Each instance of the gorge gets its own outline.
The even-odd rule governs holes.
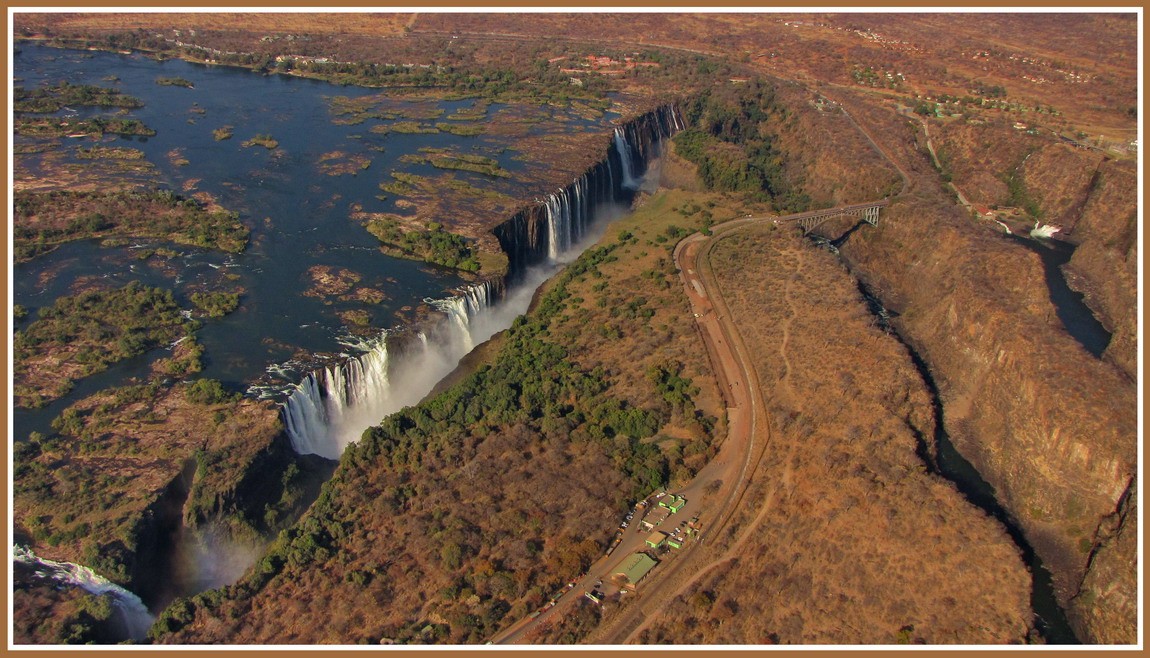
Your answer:
[[[365,353],[308,375],[284,401],[284,423],[296,452],[337,459],[345,446],[358,439],[363,431],[389,414],[419,401],[475,346],[510,325],[511,320],[525,312],[534,290],[557,268],[576,256],[601,233],[610,216],[625,210],[650,162],[659,155],[662,143],[681,127],[673,105],[665,105],[614,130],[613,149],[605,152],[603,160],[573,182],[493,229],[509,258],[508,275],[465,287],[456,297],[430,301],[443,316],[427,330],[388,332],[357,347]]]
[[[12,329],[15,372],[11,448],[17,641],[31,644],[120,641],[161,644],[424,644],[652,642],[682,644],[1130,644],[1139,638],[1138,225],[1132,26],[1123,12],[1019,15],[801,14],[254,14],[22,14],[16,15]],[[775,216],[863,204],[885,199],[877,226],[834,218],[803,235]],[[654,563],[642,583],[620,570],[641,553]],[[694,244],[707,258],[681,262],[676,248]]]

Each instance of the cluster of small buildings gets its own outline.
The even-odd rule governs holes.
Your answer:
[[[610,57],[589,55],[579,64],[579,68],[561,68],[560,72],[568,74],[586,73],[588,70],[605,75],[618,75],[638,67],[660,67],[659,63],[639,61],[630,56],[625,56],[621,62]],[[567,58],[554,58],[548,62],[562,61]]]
[[[686,542],[686,538],[696,533],[699,528],[697,516],[670,531],[653,530],[671,516],[682,510],[688,501],[683,496],[660,493],[656,495],[658,504],[640,520],[644,529],[652,531],[645,541],[648,551],[635,552],[622,563],[614,575],[623,581],[625,589],[631,589],[657,565],[658,561],[649,551],[658,552],[664,548],[681,549]],[[637,506],[640,510],[648,505],[647,501],[641,501]]]
[[[661,524],[671,515],[676,513],[684,507],[687,501],[684,497],[678,495],[666,496],[659,493],[659,502],[656,508],[646,515],[641,522],[644,528],[650,530]]]

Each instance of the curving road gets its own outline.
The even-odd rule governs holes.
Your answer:
[[[682,592],[712,568],[729,560],[734,550],[746,540],[753,521],[738,537],[727,527],[742,501],[771,438],[759,380],[741,333],[733,323],[721,287],[710,266],[710,254],[717,242],[739,230],[761,221],[785,222],[797,216],[745,217],[714,226],[710,237],[696,233],[682,240],[674,249],[673,257],[698,330],[725,401],[727,416],[727,436],[714,459],[706,465],[689,484],[675,492],[684,496],[689,503],[674,519],[698,516],[703,530],[680,550],[666,555],[611,618],[607,619],[584,641],[591,644],[621,644],[634,640],[671,599]],[[535,630],[561,619],[587,591],[591,590],[601,581],[606,583],[627,557],[642,549],[648,532],[640,530],[638,514],[631,526],[621,532],[618,545],[564,590],[555,603],[522,619],[490,638],[492,644],[532,643]],[[756,518],[761,519],[770,506],[770,496]]]
[[[709,238],[697,233],[679,243],[674,252],[674,259],[700,333],[727,404],[728,433],[719,453],[682,492],[689,500],[701,500],[701,508],[696,510],[704,529],[697,540],[688,544],[680,554],[673,555],[653,571],[639,588],[635,600],[613,618],[607,620],[587,642],[595,644],[620,644],[635,640],[646,626],[678,592],[724,558],[715,541],[723,537],[731,518],[738,509],[770,439],[770,434],[758,378],[742,336],[732,322],[728,308],[709,264],[710,253],[717,242],[730,233],[763,219],[748,217],[713,226],[714,236]],[[708,484],[721,483],[712,495],[707,494]]]

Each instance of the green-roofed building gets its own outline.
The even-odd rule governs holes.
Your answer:
[[[657,563],[657,561],[644,553],[635,553],[624,561],[620,566],[617,574],[622,575],[632,587],[639,582]]]
[[[654,531],[646,540],[646,545],[651,548],[660,548],[666,540],[669,534],[659,531]]]
[[[659,506],[666,508],[672,513],[677,513],[687,502],[685,498],[678,495],[665,497],[659,501]]]

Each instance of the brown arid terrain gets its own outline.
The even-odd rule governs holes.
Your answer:
[[[651,574],[631,600],[582,605],[532,637],[537,642],[869,644],[1001,644],[1040,641],[1022,545],[936,473],[939,428],[993,489],[997,501],[1046,568],[1077,640],[1094,644],[1135,644],[1140,637],[1138,527],[1138,332],[1137,13],[545,14],[253,14],[15,14],[14,35],[72,47],[129,48],[201,61],[219,59],[263,73],[280,70],[278,57],[435,68],[451,81],[430,89],[406,80],[395,94],[445,99],[474,83],[503,101],[578,106],[597,117],[608,104],[626,120],[667,99],[686,104],[699,92],[772,85],[774,104],[754,128],[766,137],[789,198],[707,191],[698,167],[671,154],[662,160],[662,189],[638,195],[634,214],[613,223],[599,243],[541,288],[528,315],[484,345],[427,399],[367,431],[317,492],[331,467],[292,455],[274,408],[184,382],[111,389],[72,404],[53,435],[22,444],[14,458],[14,534],[46,557],[83,562],[121,583],[147,590],[162,544],[182,524],[260,547],[263,557],[233,584],[174,601],[149,634],[155,643],[480,643],[528,616],[602,556],[632,502],[659,488],[691,486],[729,437],[724,395],[671,257],[677,241],[724,221],[801,205],[814,209],[889,198],[876,227],[838,218],[816,232],[839,242],[837,257],[802,238],[794,225],[755,222],[709,242],[707,281],[720,292],[751,358],[768,427],[761,427],[761,459],[723,529]],[[418,228],[450,204],[469,206],[457,223],[491,252],[496,246],[488,230],[531,201],[506,190],[481,195],[448,173],[404,181],[384,176]],[[1055,224],[1076,250],[1063,272],[1113,338],[1097,358],[1068,333],[1054,308],[1040,257],[992,221]],[[480,125],[520,141],[537,166],[526,186],[547,191],[588,169],[610,144],[610,135],[562,131],[531,137],[517,121],[463,121],[444,132]],[[153,172],[128,154],[102,151],[95,175],[39,151],[17,178],[28,199],[46,189],[149,180]],[[99,612],[77,595],[21,586],[14,594],[20,638],[44,644],[67,639],[66,621]],[[363,292],[334,268],[299,283],[325,298]],[[857,281],[890,312],[890,334],[866,308]],[[73,217],[25,214],[27,227],[62,230]],[[358,72],[291,71],[353,85]],[[365,170],[332,156],[333,175]],[[406,130],[432,130],[438,118],[413,118]],[[732,143],[715,143],[727,158],[749,157]]]
[[[901,345],[876,326],[852,279],[836,258],[783,229],[767,224],[731,230],[717,239],[698,267],[711,269],[735,325],[752,354],[770,423],[769,442],[744,501],[745,515],[720,535],[707,537],[707,557],[673,597],[632,639],[645,643],[766,644],[894,644],[902,642],[990,644],[1025,642],[1029,624],[1029,578],[1014,546],[998,524],[967,502],[947,481],[928,473],[915,445],[934,433],[927,389]],[[632,605],[647,606],[643,593]]]
[[[1010,243],[995,229],[975,221],[941,192],[901,115],[854,97],[853,114],[882,147],[913,173],[911,192],[895,200],[876,231],[858,233],[841,249],[852,270],[880,295],[884,305],[896,313],[895,327],[923,358],[940,389],[947,430],[960,450],[996,490],[1000,501],[1022,525],[1029,540],[1052,572],[1059,599],[1067,608],[1076,632],[1087,642],[1129,642],[1134,638],[1135,558],[1122,534],[1133,532],[1136,483],[1136,409],[1134,384],[1120,367],[1092,357],[1062,330],[1042,284],[1044,274],[1036,256]],[[1102,590],[1090,590],[1094,568],[1126,574]],[[1126,217],[1110,215],[1110,222],[1124,222]],[[1106,282],[1122,290],[1122,282]]]
[[[254,550],[260,541],[257,534],[298,512],[290,506],[304,485],[302,476],[293,481],[281,476],[296,459],[286,444],[277,410],[264,403],[202,393],[210,388],[188,385],[165,386],[152,383],[104,391],[71,405],[60,417],[56,434],[18,444],[15,459],[14,527],[17,541],[33,546],[41,557],[85,563],[115,582],[140,592],[163,594],[164,587],[175,586],[177,594],[180,583],[157,582],[153,576],[161,561],[172,559],[166,545],[175,529],[185,525],[187,532],[213,524],[221,537],[236,540],[235,550]]]

